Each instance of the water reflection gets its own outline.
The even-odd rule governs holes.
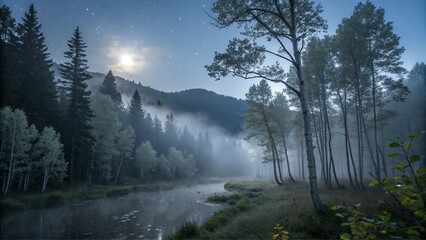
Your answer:
[[[206,204],[203,200],[212,194],[225,191],[222,184],[208,184],[163,191],[134,193],[121,197],[101,199],[84,202],[77,204],[51,208],[32,210],[2,220],[1,227],[1,238],[81,238],[88,239],[109,238],[132,239],[162,239],[164,235],[174,230],[186,221],[192,221],[200,224],[214,212],[224,207],[213,204]]]

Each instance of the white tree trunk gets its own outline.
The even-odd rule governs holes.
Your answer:
[[[16,122],[17,120],[15,118],[14,124],[12,140],[11,155],[10,154],[9,166],[8,177],[6,182],[6,186],[4,190],[4,194],[8,194],[7,193],[10,187],[12,177],[12,173],[14,170],[14,149],[15,145],[16,129]]]

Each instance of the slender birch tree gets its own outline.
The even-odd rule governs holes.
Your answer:
[[[308,38],[327,28],[325,20],[320,15],[322,11],[322,7],[309,0],[262,0],[256,1],[234,0],[218,0],[213,6],[212,11],[217,14],[216,23],[219,28],[225,28],[235,24],[243,29],[241,34],[247,38],[241,39],[234,38],[230,41],[225,53],[215,53],[214,59],[211,65],[206,66],[210,76],[219,79],[228,75],[236,76],[246,79],[263,79],[284,84],[288,88],[298,97],[303,115],[304,131],[312,202],[316,211],[321,211],[322,207],[317,185],[316,167],[313,147],[310,109],[306,94],[306,87],[302,72],[301,53]],[[284,72],[281,65],[283,61],[287,61],[295,67],[298,81],[297,86],[291,85],[285,80]],[[266,40],[274,43],[266,47],[257,44]],[[276,60],[275,64],[266,65],[264,60],[268,57],[271,63]],[[274,45],[279,47],[274,49]]]

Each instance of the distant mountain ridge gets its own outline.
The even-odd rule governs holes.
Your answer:
[[[160,91],[133,81],[128,80],[115,75],[116,80],[117,90],[122,94],[124,102],[128,102],[135,90],[138,90],[144,104],[149,105],[156,105],[159,100],[163,106],[175,113],[184,113],[199,114],[206,117],[209,124],[217,125],[225,129],[232,134],[237,134],[243,131],[244,117],[245,110],[248,108],[247,103],[243,100],[228,96],[221,95],[214,92],[203,89],[191,89],[175,92],[166,92]],[[104,79],[107,74],[92,72],[88,72],[93,78],[87,81],[88,87],[91,92],[97,92]],[[55,72],[56,78],[59,78],[59,66],[55,63],[52,68]]]

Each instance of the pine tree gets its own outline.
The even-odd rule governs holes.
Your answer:
[[[141,99],[138,91],[136,89],[131,100],[130,106],[129,109],[128,122],[129,124],[133,129],[135,133],[135,145],[138,146],[142,143],[143,139],[143,134],[144,134],[142,130],[143,128],[144,114],[142,107]]]
[[[190,153],[194,153],[195,141],[194,137],[189,131],[187,126],[185,125],[181,135],[180,136],[179,141],[180,145],[179,147],[183,152]]]
[[[144,119],[143,126],[144,134],[145,132],[144,137],[145,141],[149,141],[151,142],[154,137],[154,122],[150,113],[147,113],[146,117]]]
[[[156,151],[164,154],[166,152],[164,152],[162,147],[163,137],[163,128],[161,120],[159,119],[157,115],[154,116],[153,125],[153,130],[151,142],[153,147]]]
[[[12,17],[12,13],[8,6],[4,5],[0,7],[0,76],[0,107],[10,106],[14,108],[16,107],[18,93],[17,93],[19,85],[18,86],[17,71],[16,67],[18,59],[17,60],[16,41],[17,40],[16,33],[16,20]]]
[[[19,59],[19,63],[17,66],[19,74],[20,94],[18,98],[18,107],[23,109],[26,113],[30,122],[35,124],[38,129],[42,129],[45,126],[54,124],[58,116],[58,105],[56,88],[54,80],[54,73],[50,69],[53,63],[49,58],[48,48],[45,43],[45,39],[41,30],[41,24],[39,24],[34,5],[31,5],[28,11],[26,12],[21,24],[18,24],[17,30],[18,36],[17,47],[17,51]]]
[[[92,127],[90,123],[92,117],[94,117],[93,112],[90,107],[90,96],[91,92],[87,90],[87,85],[86,81],[91,78],[87,71],[88,68],[85,51],[86,47],[82,37],[78,26],[74,32],[72,37],[68,42],[69,51],[64,52],[65,58],[70,60],[61,65],[60,74],[65,81],[69,97],[69,104],[67,118],[67,122],[68,130],[66,138],[67,148],[66,154],[70,164],[69,169],[69,176],[71,183],[75,180],[82,180],[87,172],[88,166],[91,158],[90,154],[94,143],[94,138],[91,131]]]
[[[99,92],[106,95],[109,95],[114,102],[118,105],[120,105],[122,104],[122,100],[120,92],[118,92],[115,81],[115,77],[113,75],[111,69],[106,76],[102,84],[99,88]]]
[[[164,143],[164,149],[168,149],[172,147],[176,147],[178,143],[178,132],[173,114],[171,113],[166,116],[166,120],[164,128],[165,128],[164,133],[164,140],[163,145]]]

